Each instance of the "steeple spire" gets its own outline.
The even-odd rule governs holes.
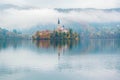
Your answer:
[[[60,24],[60,21],[58,17],[58,24]]]

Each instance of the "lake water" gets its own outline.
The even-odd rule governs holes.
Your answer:
[[[103,40],[105,39],[96,39],[84,40],[85,39],[78,41],[55,41],[43,40],[39,41],[25,40],[0,40],[0,80],[120,80],[120,40],[109,39]]]

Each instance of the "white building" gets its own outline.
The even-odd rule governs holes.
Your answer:
[[[58,25],[56,31],[59,32],[63,32],[67,33],[68,31],[68,30],[64,28],[64,24],[63,26],[61,26],[60,21],[58,18]]]

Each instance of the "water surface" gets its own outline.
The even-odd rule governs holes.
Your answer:
[[[0,40],[0,80],[119,80],[120,78],[120,40],[110,39],[105,39],[107,40],[101,39],[90,39],[90,40],[70,41],[51,41],[47,40],[35,41],[28,40],[30,41],[24,40]]]

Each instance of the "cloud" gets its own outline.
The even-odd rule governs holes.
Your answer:
[[[22,28],[26,28],[35,26],[41,24],[50,23],[54,23],[55,19],[56,21],[55,17],[58,15],[56,11],[48,9],[37,9],[23,10],[11,9],[7,9],[9,10],[6,10],[2,12],[1,13],[0,26],[6,26],[8,28],[16,28],[14,27]]]
[[[7,9],[0,11],[0,27],[9,28],[9,29],[18,28],[22,29],[25,28],[30,28],[38,25],[51,24],[57,24],[57,20],[59,17],[64,24],[71,22],[69,21],[72,21],[80,23],[86,22],[87,23],[97,22],[97,23],[114,22],[120,22],[120,12],[118,11],[113,10],[115,11],[96,10],[87,10],[75,11],[71,11],[67,13],[56,11],[58,10],[52,9],[46,9],[48,8],[38,9],[35,8],[31,9],[24,9],[18,10],[20,9],[9,8],[11,9]]]

